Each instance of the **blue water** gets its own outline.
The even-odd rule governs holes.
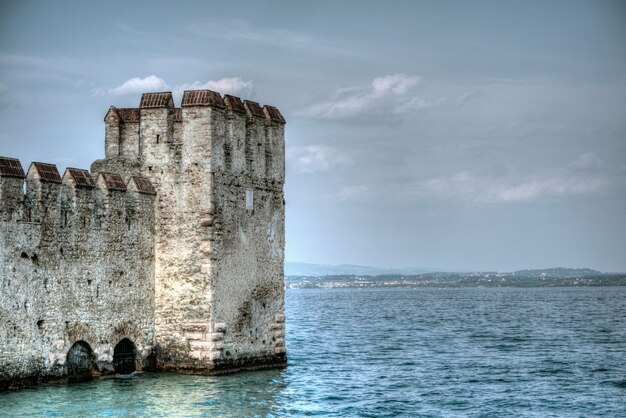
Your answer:
[[[76,385],[53,385],[0,394],[0,416],[214,416],[229,417],[252,416],[353,416],[376,417],[395,416],[552,417],[626,416],[626,288],[457,289],[343,290],[288,289],[286,293],[288,368],[281,371],[248,373],[219,377],[188,376],[160,373],[146,373],[130,380],[105,379]]]

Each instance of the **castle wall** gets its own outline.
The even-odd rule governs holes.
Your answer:
[[[149,366],[154,336],[153,317],[154,303],[153,262],[154,196],[133,191],[110,191],[102,183],[94,188],[77,187],[69,176],[65,175],[61,184],[43,181],[32,167],[28,174],[26,195],[22,191],[22,179],[0,177],[0,187],[3,191],[0,208],[19,202],[12,220],[0,219],[0,388],[25,382],[64,376],[67,372],[66,356],[76,341],[85,341],[92,348],[96,368],[101,372],[113,372],[113,347],[125,337],[134,342],[139,364]],[[16,185],[6,193],[8,183]]]
[[[121,123],[119,129],[120,133],[119,156],[125,158],[137,158],[139,153],[139,122],[127,122],[125,123]]]
[[[160,187],[157,220],[156,277],[156,323],[157,359],[160,367],[177,370],[216,372],[250,368],[269,367],[284,364],[284,303],[283,280],[284,216],[282,175],[273,180],[273,161],[268,165],[267,154],[276,155],[275,163],[282,173],[284,149],[283,125],[267,118],[258,103],[242,103],[238,98],[209,95],[202,104],[197,96],[183,97],[182,112],[181,149],[177,187],[164,191],[162,177]],[[252,208],[247,208],[247,200],[251,197]],[[168,220],[175,215],[176,223]]]
[[[147,364],[152,353],[158,368],[194,373],[222,373],[240,370],[282,366],[286,363],[283,272],[284,242],[284,120],[276,108],[205,90],[184,92],[181,108],[174,108],[171,93],[145,93],[138,108],[110,108],[105,117],[105,159],[93,162],[90,171],[99,177],[95,188],[80,188],[67,173],[59,183],[47,181],[31,166],[24,195],[22,178],[0,175],[0,381],[31,376],[63,376],[67,371],[67,353],[74,342],[85,341],[93,350],[100,371],[112,370],[112,347],[124,337],[135,342],[141,363]],[[141,194],[129,179],[132,175],[148,178],[156,190],[156,196]],[[130,186],[128,191],[114,191],[105,180],[106,173],[120,173]]]
[[[170,369],[190,369],[198,367],[195,360],[186,355],[191,350],[185,334],[195,332],[197,324],[208,324],[210,320],[210,301],[208,297],[208,285],[201,260],[196,254],[200,251],[201,239],[198,230],[199,216],[202,206],[209,205],[208,193],[210,186],[202,173],[207,169],[209,149],[205,147],[194,148],[194,144],[184,142],[186,133],[200,131],[208,124],[209,112],[202,113],[200,108],[182,109],[183,122],[174,124],[179,125],[180,145],[173,148],[167,164],[159,164],[159,169],[164,169],[165,176],[150,170],[151,163],[148,159],[144,163],[144,173],[154,179],[159,191],[157,204],[156,237],[156,270],[155,277],[156,287],[155,316],[157,359],[159,367]]]
[[[120,117],[114,109],[110,109],[105,118],[105,158],[117,158],[120,154]]]
[[[227,137],[233,149],[238,136],[231,133],[244,131],[249,152],[234,152],[231,167],[219,165],[212,170],[212,220],[209,232],[211,239],[211,279],[213,294],[213,340],[211,359],[215,369],[259,368],[279,365],[285,363],[284,326],[284,215],[283,184],[272,180],[267,171],[266,152],[273,152],[267,145],[265,132],[269,129],[275,132],[277,144],[283,141],[283,126],[254,113],[247,107],[246,119],[226,118],[230,124]],[[276,164],[282,165],[278,151]],[[219,160],[220,156],[212,156],[212,161]],[[236,120],[241,126],[232,127]]]

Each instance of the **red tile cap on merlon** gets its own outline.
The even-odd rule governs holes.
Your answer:
[[[67,168],[67,171],[70,175],[74,182],[77,187],[87,188],[91,189],[95,188],[95,183],[89,171],[83,169],[71,168]]]
[[[253,101],[245,100],[244,102],[244,106],[250,115],[257,116],[265,119],[265,115],[262,108],[261,107],[258,103]]]
[[[132,179],[136,188],[139,193],[146,194],[156,195],[156,191],[154,187],[151,182],[147,179],[143,177],[133,176]]]
[[[126,191],[127,187],[123,179],[119,174],[107,173],[101,173],[104,180],[105,185],[108,190],[121,191]]]
[[[47,163],[33,162],[32,164],[35,168],[40,177],[41,181],[45,182],[56,183],[62,183],[62,180],[57,168],[56,165]]]
[[[118,108],[117,111],[120,117],[121,121],[126,123],[131,122],[139,122],[140,120],[140,109],[138,108]]]
[[[267,116],[271,121],[276,123],[285,124],[286,122],[284,118],[280,112],[277,108],[273,106],[265,105],[264,110]]]
[[[206,106],[219,108],[224,110],[225,105],[223,100],[219,93],[209,90],[187,90],[189,91],[184,91],[181,105],[182,107],[201,106]]]
[[[234,112],[241,113],[245,113],[246,111],[244,107],[243,103],[240,98],[235,96],[229,95],[224,95],[224,102],[225,100],[227,110]]]
[[[23,179],[25,178],[25,174],[20,162],[18,159],[11,158],[5,157],[0,157],[0,177],[11,177]]]
[[[141,99],[140,104],[140,108],[144,109],[165,108],[174,107],[173,98],[171,92],[160,92],[156,93],[143,93]]]

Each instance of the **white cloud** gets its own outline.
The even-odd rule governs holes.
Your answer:
[[[206,82],[194,81],[196,82],[176,86],[174,90],[175,94],[182,95],[182,91],[189,90],[207,89],[218,92],[222,94],[228,94],[246,97],[254,97],[254,83],[250,80],[246,81],[238,77],[226,77],[218,80],[210,80]]]
[[[126,81],[117,87],[108,89],[102,88],[97,88],[92,90],[93,96],[118,96],[132,94],[138,94],[146,92],[166,91],[171,90],[179,100],[185,90],[190,90],[209,89],[224,94],[240,95],[244,97],[252,97],[254,94],[254,84],[251,80],[246,81],[238,77],[227,77],[216,80],[211,80],[204,82],[196,81],[192,83],[177,85],[170,89],[168,83],[164,80],[155,75],[151,75],[144,78],[132,78]]]
[[[402,114],[416,111],[421,110],[428,109],[440,106],[447,102],[447,98],[443,97],[433,101],[428,101],[415,97],[410,100],[400,105],[396,106],[393,110],[393,114]]]
[[[413,92],[422,79],[418,76],[399,73],[375,78],[370,85],[365,87],[349,88],[344,88],[337,91],[333,99],[325,102],[316,104],[304,111],[304,115],[312,118],[336,120],[347,119],[363,116],[375,116],[382,117],[396,116],[423,109],[439,106],[445,103],[446,97],[430,101],[415,96]]]
[[[365,185],[351,185],[343,187],[336,192],[324,195],[328,199],[338,201],[351,201],[360,200],[368,197],[370,193],[370,187]]]
[[[478,95],[476,91],[470,91],[461,95],[456,99],[455,104],[458,107],[465,105],[468,101],[474,99],[472,98],[478,97]]]
[[[373,95],[378,97],[388,95],[390,94],[399,96],[406,94],[421,81],[421,78],[417,76],[409,76],[405,74],[396,74],[375,78],[372,83],[371,88]]]
[[[111,89],[103,89],[99,88],[92,90],[92,94],[97,96],[108,95],[112,95],[116,96],[149,92],[163,91],[168,89],[167,83],[162,79],[154,75],[151,75],[144,78],[135,77],[128,80],[116,87]]]
[[[496,178],[475,176],[472,172],[462,171],[449,176],[441,176],[424,179],[413,182],[409,187],[409,197],[424,197],[424,196],[461,199],[471,203],[509,203],[534,201],[546,197],[562,197],[594,193],[606,189],[609,185],[609,180],[601,176],[589,177],[560,169],[547,172],[537,173],[524,179]]]
[[[266,27],[254,26],[247,21],[236,19],[213,19],[209,18],[203,20],[202,24],[197,24],[187,25],[185,30],[189,30],[196,36],[227,40],[228,42],[239,41],[269,45],[282,48],[300,48],[307,47],[307,51],[312,47],[318,48],[323,47],[323,40],[314,37],[305,33],[273,27]]]
[[[514,170],[508,174],[496,177],[481,175],[471,171],[460,171],[449,175],[403,180],[397,178],[389,183],[373,182],[365,189],[359,185],[345,187],[327,197],[338,200],[361,200],[365,198],[386,199],[394,201],[407,202],[438,199],[462,201],[467,204],[508,204],[537,201],[548,198],[568,198],[599,193],[619,185],[623,176],[611,174],[611,170],[593,171],[587,169],[590,163],[597,164],[600,160],[593,154],[583,154],[575,161],[562,167],[542,170],[523,176],[511,174]],[[581,164],[586,170],[580,170]]]
[[[333,147],[322,145],[310,145],[312,146],[292,147],[287,148],[287,158],[289,161],[289,166],[294,168],[297,172],[309,174],[328,171],[333,169],[340,165],[350,163],[351,159],[345,154]]]
[[[577,160],[572,163],[572,167],[579,169],[586,169],[599,166],[602,164],[602,160],[595,154],[590,152],[591,153],[586,153],[579,156]]]
[[[486,192],[486,194],[477,196],[478,200],[497,203],[524,202],[533,201],[541,197],[550,196],[558,196],[577,195],[598,192],[608,186],[608,180],[601,178],[556,177],[551,178],[528,180],[516,185],[506,186],[496,186]]]

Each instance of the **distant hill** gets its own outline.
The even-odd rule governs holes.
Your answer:
[[[519,274],[490,272],[458,273],[431,272],[417,275],[392,274],[380,275],[361,275],[285,276],[285,286],[289,288],[416,288],[420,287],[455,288],[488,287],[532,287],[605,286],[626,286],[626,273],[602,273],[578,276],[566,275],[550,276],[539,273],[533,272],[531,276],[523,276]]]
[[[571,268],[555,267],[557,268],[539,269],[534,269],[520,270],[513,273],[514,276],[531,277],[551,277],[572,278],[593,276],[603,274],[599,271],[587,268]]]
[[[512,272],[449,272],[432,269],[390,269],[346,264],[337,266],[308,263],[288,262],[285,265],[285,285],[289,288],[343,288],[394,287],[408,288],[423,287],[451,287],[455,288],[472,287],[550,287],[573,286],[626,286],[626,273],[604,273],[588,268],[569,268],[559,267],[543,269],[529,269]]]
[[[447,271],[441,269],[427,268],[386,268],[346,264],[336,265],[331,265],[296,262],[285,262],[285,276],[301,276],[318,277],[344,275],[349,276],[371,276],[394,275],[419,275],[427,273],[462,273],[471,274],[471,272]],[[507,275],[531,278],[551,277],[568,278],[572,278],[593,276],[603,274],[599,271],[588,268],[575,268],[553,267],[555,268],[537,269],[526,269],[513,272],[501,273]],[[488,272],[475,272],[483,274]],[[490,272],[495,275],[498,272]]]
[[[362,275],[371,276],[395,274],[421,274],[434,271],[434,269],[414,268],[393,269],[365,266],[345,264],[339,265],[330,265],[296,262],[285,262],[285,276],[308,276],[317,277],[339,275],[353,275],[357,276]]]

